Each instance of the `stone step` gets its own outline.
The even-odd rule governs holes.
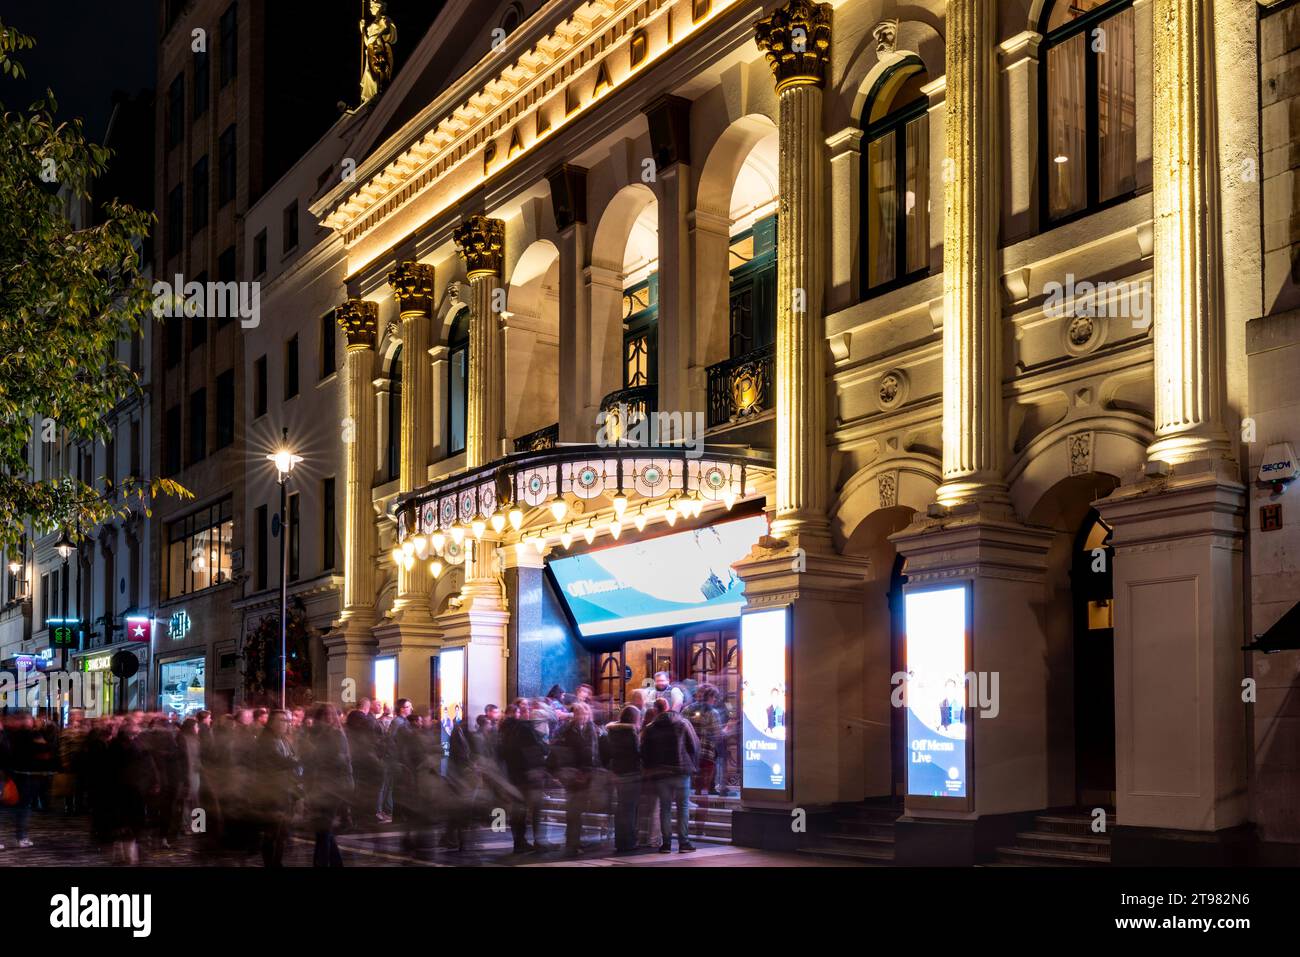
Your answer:
[[[1085,854],[1093,854],[1109,860],[1110,846],[1109,838],[1098,836],[1059,832],[1034,831],[1017,833],[1015,847],[1042,850],[1062,850]]]
[[[1031,866],[1109,866],[1109,854],[1104,857],[1096,854],[1059,850],[1042,850],[1019,847],[997,847],[997,863],[1016,864]]]
[[[1090,815],[1078,814],[1041,814],[1034,817],[1035,831],[1043,831],[1084,835],[1093,835],[1092,826],[1093,819]],[[1117,823],[1113,813],[1108,814],[1106,823],[1108,830],[1115,827]]]
[[[731,836],[731,822],[710,821],[692,817],[688,825],[688,832],[693,836],[709,837],[729,841]],[[591,829],[612,835],[614,830],[614,820],[612,815],[590,812],[585,812],[583,818],[584,831]],[[542,819],[544,823],[562,828],[567,824],[564,809],[549,807],[542,810]],[[675,826],[676,818],[674,814],[673,821]]]

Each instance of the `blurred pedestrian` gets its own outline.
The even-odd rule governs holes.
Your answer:
[[[688,793],[690,777],[698,768],[699,743],[690,722],[671,709],[667,695],[655,699],[655,720],[642,731],[641,754],[646,775],[652,781],[659,806],[659,817],[662,842],[659,849],[661,853],[671,853],[672,809],[676,804],[678,848],[680,852],[687,853],[696,850],[689,838],[689,808]]]

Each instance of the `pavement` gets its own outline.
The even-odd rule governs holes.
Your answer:
[[[476,830],[472,848],[461,851],[440,847],[440,834],[427,830],[416,832],[414,842],[391,824],[355,830],[338,837],[345,866],[378,867],[772,867],[852,867],[852,862],[797,853],[774,852],[697,840],[695,853],[661,854],[649,847],[627,855],[615,855],[611,839],[590,827],[584,837],[583,853],[578,859],[565,856],[563,827],[553,825],[544,838],[555,846],[551,851],[514,855],[510,835],[483,828]],[[28,833],[35,846],[18,849],[10,815],[0,809],[0,867],[114,867],[111,849],[96,844],[90,836],[88,818],[41,810],[32,814]],[[168,867],[262,867],[260,853],[211,852],[201,836],[185,834],[170,848],[163,848],[150,838],[140,842],[138,863],[143,866]],[[310,867],[314,843],[311,835],[295,833],[285,853],[285,866]]]

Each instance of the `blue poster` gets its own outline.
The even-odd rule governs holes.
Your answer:
[[[744,614],[741,620],[742,709],[742,788],[786,791],[788,784],[787,730],[789,725],[787,706],[787,608]]]
[[[906,593],[905,600],[906,628],[906,672],[905,697],[908,764],[907,793],[912,796],[964,798],[967,794],[966,743],[967,736],[966,677],[967,587],[963,586]]]

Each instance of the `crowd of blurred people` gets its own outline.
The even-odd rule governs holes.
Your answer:
[[[26,712],[9,713],[0,724],[0,809],[11,811],[17,849],[33,847],[28,827],[32,811],[85,817],[94,840],[118,863],[138,863],[141,846],[167,850],[183,837],[215,855],[260,853],[266,867],[280,866],[294,829],[314,835],[314,866],[342,866],[339,832],[388,824],[399,828],[408,849],[439,834],[442,847],[458,850],[473,847],[481,827],[512,831],[514,853],[550,850],[544,816],[546,794],[563,794],[566,854],[583,854],[583,813],[612,811],[615,854],[651,845],[670,854],[674,832],[679,853],[694,851],[688,828],[691,793],[724,794],[737,719],[715,686],[682,687],[660,672],[651,687],[636,689],[615,717],[595,707],[587,684],[570,694],[557,687],[541,698],[520,698],[503,709],[490,704],[475,719],[440,722],[400,698],[391,708],[363,698],[343,713],[331,703],[287,710],[248,707],[218,718],[203,710],[186,717],[138,712],[90,719],[74,712],[65,728]]]

